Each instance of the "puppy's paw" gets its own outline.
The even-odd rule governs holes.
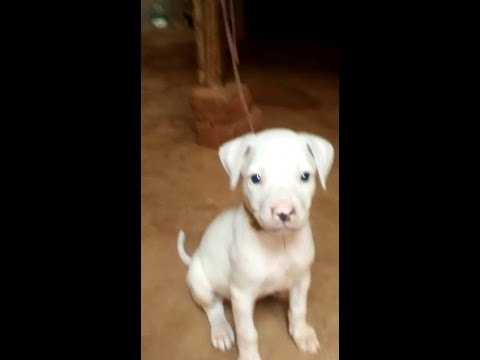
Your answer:
[[[220,321],[211,327],[211,337],[213,346],[217,349],[223,351],[229,350],[234,345],[235,341],[234,333],[229,323],[225,319],[224,321]]]
[[[320,349],[320,345],[315,331],[309,324],[303,324],[305,325],[294,327],[290,327],[289,330],[290,335],[292,336],[298,348],[302,351],[311,354],[317,354]]]

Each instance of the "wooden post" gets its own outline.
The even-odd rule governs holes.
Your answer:
[[[223,25],[221,21],[220,0],[193,0],[194,10],[194,16],[195,38],[197,50],[198,74],[199,84],[211,87],[222,86],[224,63],[224,49],[225,51],[224,38],[222,37]]]
[[[206,85],[205,66],[206,63],[205,58],[205,32],[204,25],[205,21],[204,14],[204,0],[193,0],[194,26],[196,47],[197,51],[198,80],[201,85]]]
[[[222,31],[220,20],[221,13],[219,0],[205,0],[203,1],[205,8],[203,26],[205,30],[205,40],[204,44],[205,48],[205,82],[208,87],[222,86],[223,65],[222,56],[223,43],[220,31]]]

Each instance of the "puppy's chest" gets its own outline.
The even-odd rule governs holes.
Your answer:
[[[309,263],[306,258],[302,258],[296,254],[285,254],[270,259],[266,259],[258,274],[258,278],[260,285],[260,291],[263,295],[272,293],[278,291],[288,290],[308,268]]]

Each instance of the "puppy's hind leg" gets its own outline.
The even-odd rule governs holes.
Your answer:
[[[229,350],[235,343],[234,333],[225,316],[222,298],[216,295],[205,276],[201,263],[197,259],[193,259],[187,275],[187,283],[194,299],[197,304],[203,308],[208,318],[211,328],[211,338],[213,346],[217,349],[222,351]]]

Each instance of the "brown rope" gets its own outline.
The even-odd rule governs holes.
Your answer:
[[[237,86],[240,99],[250,127],[252,134],[254,131],[249,109],[244,96],[243,89],[240,78],[237,65],[239,64],[239,61],[236,43],[235,18],[234,13],[233,0],[229,0],[230,10],[230,20],[232,24],[232,31],[228,24],[228,18],[225,0],[220,0],[222,8],[225,29],[230,52],[234,74]]]

